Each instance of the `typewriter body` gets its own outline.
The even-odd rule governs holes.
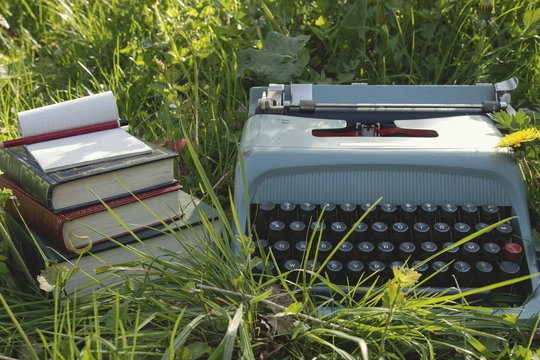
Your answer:
[[[443,291],[459,286],[463,291],[519,276],[538,273],[535,250],[531,243],[531,229],[526,190],[521,171],[507,149],[496,149],[495,145],[502,136],[486,114],[503,109],[511,111],[509,91],[517,86],[517,80],[511,79],[498,84],[402,86],[356,84],[348,85],[274,85],[252,88],[250,93],[249,118],[244,128],[240,146],[241,161],[237,164],[234,200],[240,226],[239,233],[252,233],[259,253],[267,254],[271,250],[281,272],[298,269],[306,261],[311,260],[310,266],[325,266],[322,272],[338,285],[354,284],[360,279],[374,272],[383,280],[391,275],[388,270],[405,262],[411,267],[465,237],[496,222],[514,216],[512,220],[459,247],[454,248],[417,269],[427,276],[437,271],[430,285]],[[511,311],[518,312],[521,319],[529,319],[540,311],[539,278],[534,277],[511,290],[528,299]],[[311,236],[318,246],[317,259],[313,259],[313,248],[306,245]],[[378,198],[382,198],[361,223],[357,221]],[[343,242],[343,235],[354,227],[354,232]],[[337,248],[330,262],[323,258]]]

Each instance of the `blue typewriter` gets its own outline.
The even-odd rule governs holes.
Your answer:
[[[288,271],[300,269],[306,261],[313,270],[323,266],[322,273],[338,286],[352,286],[369,275],[381,283],[391,276],[393,266],[416,266],[443,249],[447,251],[415,269],[426,276],[435,274],[425,286],[434,291],[466,291],[493,283],[539,272],[535,250],[531,242],[531,228],[525,184],[520,170],[510,153],[494,147],[502,136],[486,114],[503,109],[512,112],[509,92],[517,87],[517,79],[512,79],[496,84],[426,86],[353,84],[349,85],[274,84],[250,89],[249,119],[244,126],[240,147],[241,162],[237,164],[234,200],[241,229],[235,230],[253,236],[258,254],[273,254],[269,268],[259,271]],[[518,306],[507,311],[517,313],[522,320],[531,319],[540,309],[539,277],[505,288],[506,294]],[[471,234],[510,217],[514,218],[459,246],[453,245]],[[495,294],[495,290],[482,292],[479,296],[489,304]],[[357,221],[371,208],[362,221]]]

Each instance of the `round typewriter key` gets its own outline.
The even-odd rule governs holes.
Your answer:
[[[457,241],[462,239],[470,235],[470,226],[466,223],[459,222],[455,224],[454,223],[453,231],[453,235],[454,241]]]
[[[391,242],[385,241],[381,242],[377,245],[377,250],[378,258],[385,262],[388,262],[394,259],[395,255],[395,248],[394,246]]]
[[[369,227],[366,223],[362,222],[360,222],[354,229],[353,233],[351,235],[354,241],[359,242],[367,240],[369,240]]]
[[[493,266],[490,262],[482,260],[475,262],[475,270],[476,274],[475,278],[476,280],[475,282],[477,286],[482,286],[487,285],[492,283],[494,279],[494,270]]]
[[[375,220],[376,214],[376,208],[373,209],[367,213],[363,220],[363,222],[367,223],[368,225],[372,224]],[[362,203],[360,207],[361,209],[358,215],[362,216],[362,215],[368,211],[373,204],[371,203]]]
[[[421,218],[423,222],[430,224],[434,223],[437,215],[437,207],[438,206],[433,203],[426,202],[421,205],[420,210],[420,220]]]
[[[265,238],[268,233],[268,227],[270,222],[277,219],[277,208],[275,204],[271,202],[262,202],[257,206],[255,222],[255,226],[257,233],[260,238]]]
[[[326,268],[326,273],[331,282],[342,285],[346,283],[345,278],[345,273],[343,268],[343,264],[340,261],[336,260],[331,260],[327,263]]]
[[[294,271],[301,268],[301,264],[298,260],[290,259],[286,261],[285,262],[283,266],[283,272],[290,272],[287,277],[288,280],[293,282],[297,282],[297,279],[300,273],[298,271]]]
[[[403,242],[399,244],[399,256],[402,260],[406,261],[407,260],[413,259],[415,258],[415,254],[416,248],[415,244],[411,242]]]
[[[450,272],[449,265],[444,261],[438,260],[431,263],[431,271],[436,274],[432,279],[433,286],[438,287],[447,287],[450,279],[449,276]]]
[[[319,270],[320,266],[320,262],[319,261],[311,260],[311,259],[306,262],[306,270],[309,271],[317,272]]]
[[[436,243],[429,241],[425,241],[427,242],[422,242],[420,246],[420,255],[421,259],[426,259],[430,257],[438,252],[438,247]]]
[[[322,261],[326,260],[326,259],[331,252],[333,247],[331,243],[328,241],[321,241],[319,245],[318,257],[316,258]]]
[[[309,224],[317,220],[317,208],[315,204],[311,202],[304,202],[300,204],[299,211],[299,217],[300,221],[305,222],[303,223]]]
[[[353,259],[354,257],[354,247],[352,243],[348,241],[344,241],[339,247],[339,248],[336,254],[338,260],[345,262],[349,262],[348,261]]]
[[[502,256],[502,252],[501,248],[498,244],[491,242],[487,242],[482,245],[482,254],[484,259],[488,261],[497,262]]]
[[[450,240],[451,228],[447,223],[442,222],[438,222],[434,224],[433,229],[433,238],[434,242],[441,243],[445,242]]]
[[[273,244],[273,251],[274,257],[278,263],[279,264],[283,263],[285,261],[290,257],[291,251],[291,247],[288,241],[280,240]]]
[[[503,260],[505,261],[501,261],[499,264],[498,263],[500,280],[505,281],[503,280],[508,280],[516,277],[520,275],[520,265],[513,261]]]
[[[320,211],[323,213],[322,218],[325,222],[330,223],[331,223],[337,220],[337,209],[335,204],[330,202],[325,202],[320,205]]]
[[[451,203],[445,203],[441,205],[441,206],[440,212],[441,222],[449,224],[452,224],[456,222],[458,218],[458,208],[455,204]]]
[[[282,240],[286,238],[286,231],[285,224],[281,221],[276,220],[269,223],[268,234],[267,239],[271,242],[269,243],[273,243],[278,240]]]
[[[511,225],[506,223],[498,226],[494,229],[494,241],[500,244],[503,244],[511,240],[513,229]]]
[[[476,237],[475,240],[479,243],[486,243],[491,241],[492,239],[493,232],[490,230]],[[482,230],[489,226],[488,224],[484,223],[477,223],[475,226],[475,232],[481,231]]]
[[[477,223],[478,217],[478,207],[472,204],[465,204],[461,206],[461,222],[466,223],[470,225]]]
[[[356,205],[351,203],[344,203],[340,205],[339,213],[340,215],[341,221],[345,223],[349,226],[353,225],[358,219],[356,211]]]
[[[347,275],[349,279],[349,284],[353,284],[357,283],[364,271],[364,263],[358,260],[353,260],[347,263]]]
[[[391,239],[396,243],[407,241],[410,239],[409,228],[409,226],[405,223],[401,222],[397,222],[392,225]]]
[[[463,259],[471,263],[472,263],[480,258],[480,246],[475,242],[469,241],[462,245],[461,248]]]
[[[415,221],[417,214],[417,206],[411,203],[406,203],[400,206],[400,208],[399,215],[401,219],[401,221],[409,224],[413,224]]]
[[[369,262],[368,267],[368,275],[369,275],[376,273],[380,277],[384,277],[385,273],[386,266],[383,262],[376,260]]]
[[[304,223],[300,221],[295,221],[289,224],[289,233],[292,241],[294,242],[301,241],[306,239],[306,233],[307,231],[305,223]]]
[[[423,276],[420,278],[422,281],[422,277],[425,276],[429,273],[429,266],[426,262],[422,264],[423,261],[419,260],[414,260],[411,265],[413,269],[422,275]]]
[[[371,227],[372,232],[371,230],[372,239],[377,242],[387,240],[389,237],[389,229],[387,224],[382,222],[374,222]]]
[[[375,247],[371,242],[364,241],[359,243],[356,248],[357,250],[357,255],[360,260],[366,261],[366,262],[374,259]]]
[[[412,237],[412,241],[416,243],[417,244],[419,244],[424,241],[429,241],[430,239],[430,226],[426,223],[422,222],[418,222],[413,225]]]
[[[262,262],[256,265],[253,269],[254,273],[260,274],[267,273],[271,274],[274,272],[275,266],[273,262],[271,261],[267,261],[269,262]]]
[[[380,221],[386,223],[394,223],[397,219],[397,206],[393,204],[389,203],[384,203],[380,205]]]
[[[453,248],[454,242],[444,242],[442,246],[443,249],[447,249],[442,255],[444,260],[448,261],[448,262],[452,261],[456,259],[459,252],[459,246],[454,246]]]
[[[390,262],[389,268],[392,270],[393,273],[393,268],[400,269],[404,266],[404,262],[397,260]]]
[[[454,275],[455,276],[459,286],[464,287],[468,286],[470,283],[472,279],[472,269],[469,263],[462,261],[457,261],[453,263],[452,267],[452,271]]]
[[[337,245],[343,238],[347,233],[347,225],[343,222],[333,222],[330,227],[329,238],[330,241],[333,245]]]
[[[295,203],[293,202],[284,202],[280,204],[279,213],[280,219],[286,223],[289,223],[297,220],[297,207]]]
[[[267,240],[263,239],[259,239],[258,241],[255,241],[255,249],[254,256],[261,257],[261,258],[266,256],[267,255],[268,255],[269,244]]]
[[[499,219],[499,207],[493,204],[489,204],[481,207],[480,212],[480,217],[482,221],[487,223],[490,224],[497,222]]]
[[[306,241],[299,241],[295,243],[294,247],[294,255],[295,259],[302,260],[303,260],[306,255],[306,253],[308,249],[308,242]]]
[[[315,233],[314,237],[314,241],[317,242],[322,235],[323,240],[325,235],[326,224],[323,222],[312,222],[310,226],[310,235],[309,233],[310,240],[313,235],[313,233]]]
[[[506,260],[513,261],[519,261],[521,258],[523,249],[522,248],[519,244],[515,243],[508,243],[504,245],[504,257]]]

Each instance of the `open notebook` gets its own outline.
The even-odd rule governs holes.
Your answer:
[[[50,172],[77,166],[108,161],[114,159],[152,152],[151,148],[144,143],[120,128],[99,131],[27,145],[25,145],[30,153],[45,172]],[[103,93],[25,111],[18,113],[20,137],[24,137],[49,133],[119,120],[118,112],[113,94],[109,91]]]

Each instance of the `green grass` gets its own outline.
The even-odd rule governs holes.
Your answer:
[[[222,222],[230,221],[229,190],[233,182],[237,144],[246,115],[248,88],[275,82],[422,84],[466,84],[501,81],[516,75],[521,85],[512,95],[514,106],[540,110],[540,60],[539,53],[540,7],[536,1],[445,1],[336,1],[298,2],[278,0],[251,1],[53,0],[0,2],[0,78],[1,139],[16,138],[17,112],[112,89],[122,118],[129,119],[133,134],[150,141],[187,138],[193,146],[183,151],[177,171],[183,186],[218,206]],[[304,292],[282,293],[286,276],[257,279],[250,270],[258,260],[250,256],[247,238],[243,238],[246,250],[238,259],[230,250],[231,231],[227,228],[223,235],[211,230],[212,241],[206,253],[196,253],[191,264],[178,263],[173,256],[137,265],[155,272],[150,282],[149,273],[128,276],[124,288],[87,297],[51,301],[21,285],[24,273],[15,274],[0,266],[0,356],[65,359],[206,358],[348,358],[376,357],[395,358],[527,358],[535,347],[532,335],[518,328],[513,317],[478,316],[466,303],[410,296],[401,302],[391,301],[380,307],[384,294],[381,289],[360,300],[345,296],[346,308],[337,308],[338,300],[330,298],[315,300]],[[5,239],[0,242],[0,265],[11,253]],[[319,315],[324,308],[336,310],[327,317]],[[529,163],[537,167],[538,155],[530,155]],[[529,180],[531,195],[539,194]]]

